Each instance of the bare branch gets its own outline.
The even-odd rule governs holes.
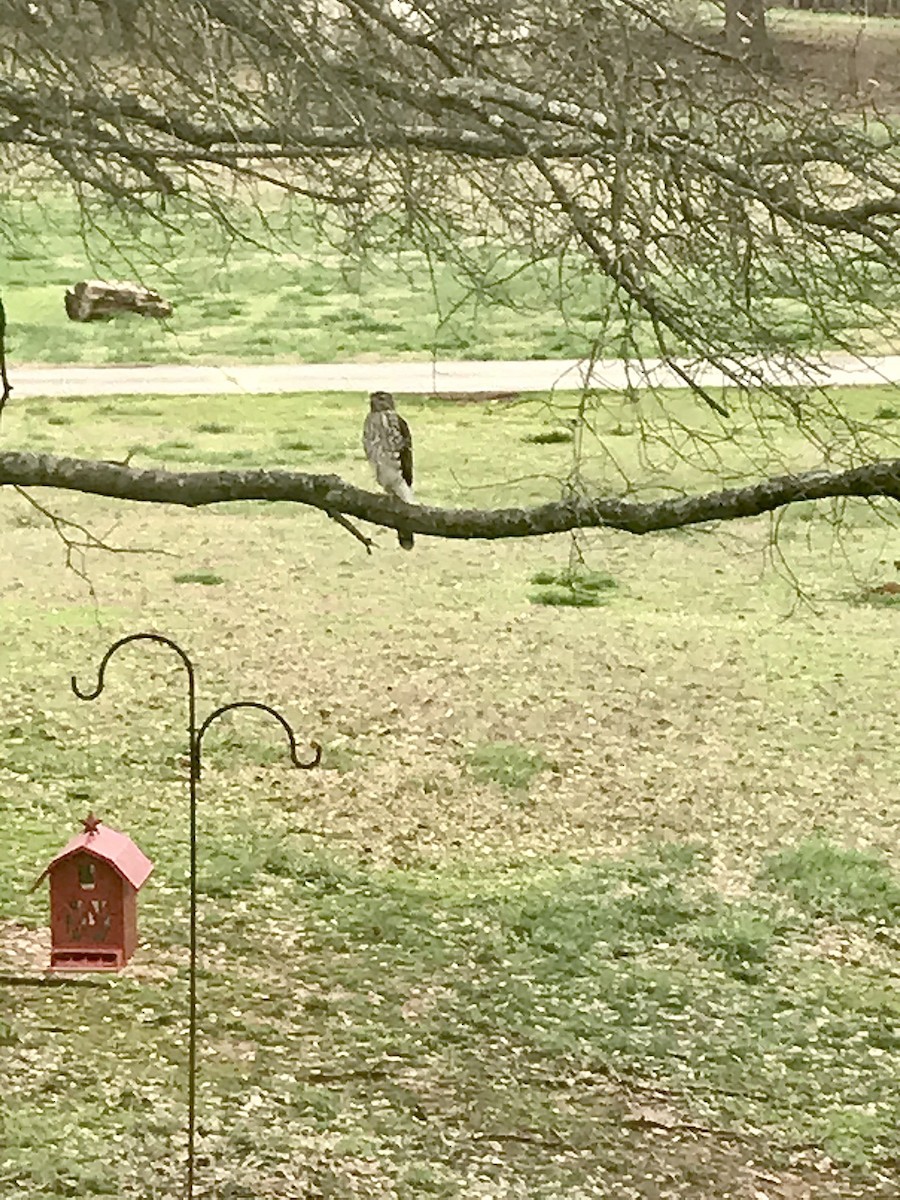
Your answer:
[[[539,5],[530,0],[334,0],[313,4],[306,0],[149,0],[136,7],[140,38],[96,52],[102,26],[96,4],[46,0],[66,18],[22,27],[0,50],[0,149],[11,177],[36,168],[73,181],[86,205],[96,193],[130,212],[149,213],[156,196],[175,224],[202,204],[232,233],[260,181],[302,199],[302,218],[343,253],[418,251],[495,302],[516,269],[556,272],[562,286],[550,294],[564,319],[616,304],[607,332],[623,355],[647,353],[656,341],[664,358],[677,355],[719,365],[728,379],[791,404],[768,379],[733,367],[739,361],[837,345],[860,349],[872,329],[883,343],[897,327],[900,254],[900,164],[896,124],[870,108],[852,121],[812,98],[797,80],[761,73],[765,9],[760,0],[728,0],[727,13],[750,16],[746,33],[719,44],[698,24],[695,5],[652,4],[645,0],[565,0]],[[688,372],[685,382],[721,417],[722,404]],[[237,184],[239,202],[229,206],[228,188]]]
[[[65,566],[86,585],[92,598],[96,604],[97,596],[86,566],[85,557],[87,551],[97,550],[113,554],[160,554],[172,557],[178,557],[167,550],[114,546],[79,522],[59,515],[40,502],[22,486],[13,485],[13,490],[49,523],[65,549]]]
[[[0,300],[0,418],[10,396],[12,389],[8,378],[6,362],[6,312],[1,298]]]
[[[316,508],[334,518],[337,513],[417,534],[454,539],[490,539],[523,538],[587,528],[613,528],[638,535],[709,522],[753,517],[794,503],[838,497],[883,497],[900,501],[900,459],[882,461],[835,473],[825,470],[769,478],[748,486],[671,499],[637,502],[615,497],[574,497],[533,507],[486,510],[445,509],[410,505],[352,486],[336,476],[262,469],[185,472],[133,469],[95,461],[25,453],[0,453],[0,486],[51,487],[118,499],[196,507],[236,500],[293,502]]]
[[[328,514],[336,523],[346,530],[357,540],[362,543],[365,548],[368,555],[372,554],[374,544],[372,540],[363,534],[345,517],[340,513],[332,512]]]

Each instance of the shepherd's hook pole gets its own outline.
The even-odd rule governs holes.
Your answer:
[[[81,690],[75,676],[70,677],[74,694],[84,700],[95,700],[103,691],[107,664],[118,649],[132,642],[149,641],[167,646],[178,655],[187,672],[188,692],[189,826],[190,846],[189,891],[189,1002],[188,1051],[188,1136],[185,1189],[185,1200],[193,1200],[196,1144],[197,1020],[197,787],[201,775],[203,738],[210,725],[225,713],[238,709],[255,709],[265,712],[279,722],[287,735],[291,762],[298,769],[313,769],[321,760],[321,745],[311,742],[314,753],[312,761],[304,762],[298,758],[295,733],[285,717],[274,708],[256,701],[237,701],[220,706],[207,716],[198,729],[196,714],[196,675],[192,660],[177,643],[164,635],[143,632],[125,636],[114,643],[106,652],[99,665],[96,687],[91,691]]]

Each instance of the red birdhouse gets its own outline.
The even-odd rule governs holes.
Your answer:
[[[152,863],[129,837],[104,825],[92,814],[83,821],[84,831],[73,838],[51,861],[35,884],[35,889],[49,874],[51,921],[51,970],[119,970],[127,963],[137,945],[137,917],[136,894],[152,871]]]

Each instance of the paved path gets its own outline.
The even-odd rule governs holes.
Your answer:
[[[532,361],[459,361],[323,364],[249,364],[225,367],[171,364],[146,366],[8,366],[14,401],[28,398],[155,394],[181,395],[298,393],[307,392],[367,392],[380,389],[409,394],[444,392],[579,390],[587,380],[600,390],[621,390],[626,384],[684,388],[684,380],[673,370],[652,359],[641,364],[615,360],[598,360],[589,373],[586,360],[536,360]],[[823,354],[814,373],[805,377],[828,385],[900,383],[900,356],[858,358],[844,353]],[[726,381],[718,370],[707,367],[691,371],[692,377],[710,389],[722,386]],[[763,366],[765,376],[770,382],[789,383],[802,380],[772,362]]]

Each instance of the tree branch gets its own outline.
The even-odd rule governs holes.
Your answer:
[[[0,415],[1,417],[12,390],[8,377],[6,363],[6,317],[5,310],[2,300],[0,300]]]
[[[340,253],[360,257],[408,248],[438,262],[475,296],[523,310],[551,298],[573,334],[603,351],[605,338],[637,354],[654,336],[664,359],[677,353],[712,363],[741,388],[759,387],[788,407],[793,399],[740,362],[824,345],[859,346],[868,327],[886,341],[895,327],[900,215],[897,130],[872,106],[850,121],[790,79],[761,76],[742,52],[719,47],[690,5],[655,5],[649,0],[564,0],[555,4],[365,0],[195,1],[189,4],[148,3],[137,42],[97,51],[102,21],[97,4],[59,2],[66,20],[21,22],[0,60],[0,155],[10,176],[49,168],[74,183],[85,206],[97,195],[176,230],[183,215],[204,207],[232,237],[280,239],[256,181],[311,199],[302,216]],[[581,299],[596,284],[607,314],[601,324]],[[514,298],[508,281],[520,270],[538,300]],[[722,417],[722,404],[688,373],[685,383]],[[251,203],[262,220],[243,220]],[[226,180],[242,184],[226,200]]]
[[[341,513],[332,512],[329,515],[336,523],[346,530],[365,547],[367,554],[371,555],[373,551],[373,541],[362,533]]]
[[[333,518],[340,513],[393,529],[402,528],[416,534],[455,539],[495,539],[532,537],[584,528],[613,528],[638,535],[708,522],[752,517],[799,502],[838,497],[885,497],[900,501],[900,459],[881,461],[840,472],[817,471],[769,478],[745,487],[671,499],[639,502],[613,497],[572,498],[528,508],[473,510],[413,506],[352,486],[336,476],[261,469],[188,472],[137,469],[111,463],[18,452],[0,453],[0,486],[49,487],[126,500],[196,507],[236,500],[293,502],[317,508]]]
[[[169,551],[113,546],[80,523],[53,512],[22,487],[13,484],[13,490],[48,522],[65,549],[65,567],[85,584],[93,601],[97,604],[97,594],[86,567],[86,551],[97,550],[117,554],[140,554],[157,553],[172,556]]]

